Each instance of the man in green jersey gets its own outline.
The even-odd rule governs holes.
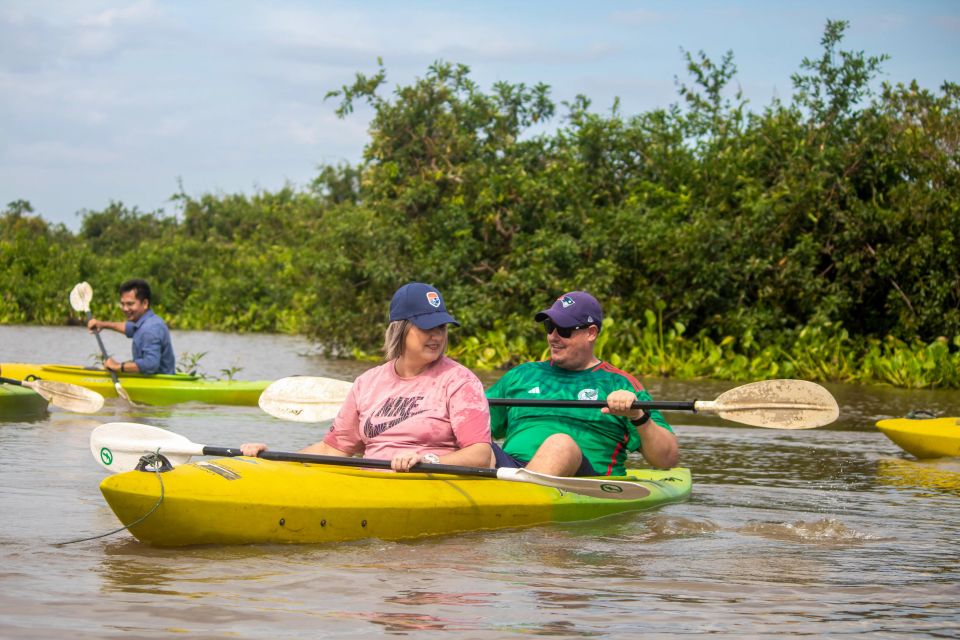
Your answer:
[[[524,363],[510,370],[486,392],[489,398],[588,400],[606,400],[607,408],[555,408],[490,406],[493,438],[505,438],[502,447],[494,447],[498,466],[525,467],[533,471],[555,475],[623,475],[628,451],[639,450],[650,464],[664,469],[676,466],[679,455],[677,440],[671,428],[658,411],[647,412],[631,407],[635,400],[651,400],[637,379],[594,356],[594,346],[602,326],[602,310],[596,299],[587,292],[573,291],[558,298],[551,307],[537,314],[534,320],[544,323],[551,355],[550,361]]]

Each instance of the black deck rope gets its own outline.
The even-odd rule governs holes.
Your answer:
[[[99,535],[61,542],[52,543],[52,546],[58,547],[81,542],[94,540],[106,537],[126,530],[146,520],[161,504],[164,498],[164,486],[161,473],[172,468],[168,460],[160,454],[159,451],[142,456],[139,461],[137,467],[138,470],[145,471],[150,466],[156,475],[160,485],[160,495],[158,500],[148,512],[130,524]]]
[[[910,411],[906,414],[906,418],[911,419],[929,419],[936,418],[938,414],[935,411],[926,409],[916,409]]]

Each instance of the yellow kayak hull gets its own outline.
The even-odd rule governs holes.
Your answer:
[[[138,540],[158,547],[204,544],[307,543],[338,542],[365,538],[396,539],[591,519],[620,512],[645,509],[687,499],[692,488],[689,469],[635,470],[628,476],[650,489],[650,496],[637,500],[593,498],[542,486],[494,479],[418,473],[396,473],[320,465],[241,458],[219,458],[182,465],[166,472],[132,471],[108,477],[99,486],[110,507]]]
[[[167,375],[163,374],[147,375],[132,373],[119,373],[118,377],[121,385],[133,402],[152,405],[165,405],[194,401],[211,404],[256,406],[264,389],[269,385],[271,381],[229,381],[207,380],[197,376],[182,374]],[[106,398],[118,396],[110,374],[104,370],[65,365],[47,364],[3,363],[0,368],[4,376],[21,380],[48,380],[74,384],[96,391]]]
[[[952,456],[960,456],[960,418],[952,417],[946,418],[914,419],[904,418],[882,420],[876,423],[877,428],[901,448],[919,458],[932,458]]]

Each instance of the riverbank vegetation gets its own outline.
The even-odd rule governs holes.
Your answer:
[[[715,60],[702,53],[686,53],[689,81],[678,85],[678,103],[644,113],[623,114],[618,104],[598,111],[585,96],[557,105],[545,85],[497,83],[487,92],[475,85],[466,66],[438,62],[413,83],[388,93],[385,68],[329,94],[342,118],[363,102],[373,107],[370,136],[361,165],[324,166],[310,187],[242,195],[174,195],[178,215],[137,211],[117,202],[102,211],[85,211],[78,233],[47,223],[24,201],[10,203],[0,219],[0,322],[59,324],[70,316],[67,293],[81,279],[95,286],[94,312],[112,314],[117,284],[132,275],[149,279],[157,295],[155,306],[174,328],[311,334],[333,354],[363,356],[377,350],[391,293],[405,281],[421,279],[439,287],[462,326],[453,337],[453,354],[470,367],[495,368],[542,356],[546,341],[531,316],[566,290],[585,288],[601,299],[609,319],[600,337],[605,358],[639,375],[749,379],[787,377],[919,387],[960,387],[960,85],[947,82],[934,91],[913,84],[875,84],[885,58],[841,49],[845,22],[827,22],[819,57],[801,61],[791,97],[753,110],[737,92],[733,54]]]

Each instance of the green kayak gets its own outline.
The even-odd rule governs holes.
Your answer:
[[[11,420],[38,417],[47,413],[48,401],[30,389],[10,384],[0,384],[0,420]]]
[[[165,375],[146,375],[134,373],[119,373],[119,382],[133,402],[152,405],[165,405],[193,401],[215,404],[256,406],[261,394],[271,381],[235,381],[207,380],[197,376],[183,374]],[[47,364],[1,363],[0,368],[4,376],[25,380],[49,380],[75,384],[100,393],[105,397],[118,397],[110,375],[106,370],[65,365]]]

